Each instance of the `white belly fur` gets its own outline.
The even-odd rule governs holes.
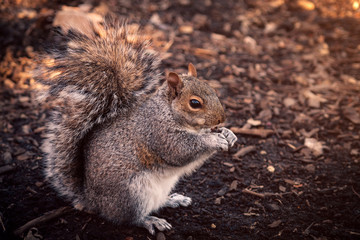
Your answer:
[[[168,168],[162,171],[158,171],[151,173],[147,173],[142,177],[138,179],[132,184],[137,185],[138,192],[143,198],[143,202],[144,206],[143,211],[143,216],[146,216],[162,207],[166,202],[168,196],[180,178],[184,175],[192,173],[196,169],[202,165],[206,159],[207,159],[212,155],[206,154],[195,161],[183,167],[174,167]]]

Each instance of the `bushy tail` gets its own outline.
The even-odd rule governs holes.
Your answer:
[[[113,20],[91,29],[90,34],[70,33],[66,49],[62,51],[56,51],[49,57],[39,69],[37,79],[48,87],[43,96],[43,101],[51,101],[56,107],[49,122],[47,137],[43,145],[43,150],[45,154],[45,170],[47,178],[58,192],[69,200],[75,205],[81,203],[81,197],[83,193],[83,160],[81,156],[81,145],[88,132],[92,130],[95,126],[122,114],[126,114],[136,106],[138,101],[142,101],[156,90],[162,82],[158,68],[160,61],[158,55],[148,49],[148,42],[139,33],[137,29],[129,28],[125,23]]]

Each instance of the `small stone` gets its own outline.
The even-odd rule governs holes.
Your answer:
[[[272,173],[275,172],[275,168],[271,165],[270,164],[267,168],[268,171]]]
[[[216,225],[212,223],[211,226],[212,229],[215,229],[216,227]]]
[[[266,155],[268,153],[264,150],[261,150],[260,153],[262,155]]]

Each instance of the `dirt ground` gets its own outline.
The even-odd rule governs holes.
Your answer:
[[[6,0],[0,3],[0,231],[0,239],[187,239],[360,239],[360,19],[359,2],[354,0],[292,1],[281,0],[199,1],[182,0],[134,1],[128,0],[82,1]],[[40,105],[35,101],[35,92],[42,88],[33,78],[31,72],[35,67],[39,54],[62,41],[55,33],[68,18],[61,17],[61,13],[68,13],[94,17],[103,16],[111,12],[129,19],[129,23],[142,25],[145,34],[153,39],[153,46],[163,57],[162,67],[164,71],[184,72],[189,61],[194,63],[200,76],[216,89],[226,109],[227,119],[226,126],[236,132],[239,140],[227,154],[219,153],[191,176],[183,179],[174,190],[193,198],[193,203],[189,208],[165,209],[155,214],[168,220],[173,226],[173,230],[151,236],[143,229],[129,226],[116,226],[96,216],[71,209],[52,219],[34,224],[30,221],[70,205],[58,197],[43,178],[40,147],[44,133],[48,106]],[[29,227],[19,228],[29,222]]]

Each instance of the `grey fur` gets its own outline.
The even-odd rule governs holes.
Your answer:
[[[235,143],[236,137],[230,130],[222,128],[220,133],[211,132],[210,128],[225,120],[224,111],[215,93],[208,85],[189,75],[180,75],[178,85],[174,87],[162,82],[158,69],[159,59],[156,54],[146,50],[146,45],[136,31],[135,40],[127,41],[127,26],[122,24],[111,24],[112,27],[105,27],[106,36],[77,36],[72,38],[65,53],[56,53],[54,64],[40,69],[39,80],[50,86],[44,100],[53,101],[59,106],[53,111],[48,127],[48,133],[42,149],[46,153],[45,162],[45,174],[56,190],[80,209],[84,208],[116,223],[130,222],[146,228],[150,233],[154,234],[154,227],[161,231],[172,228],[165,220],[148,215],[164,206],[189,206],[191,199],[178,194],[168,196],[172,189],[181,176],[191,173],[213,154],[219,150],[225,151]],[[204,103],[202,109],[190,109],[189,100],[194,96],[200,97]]]

